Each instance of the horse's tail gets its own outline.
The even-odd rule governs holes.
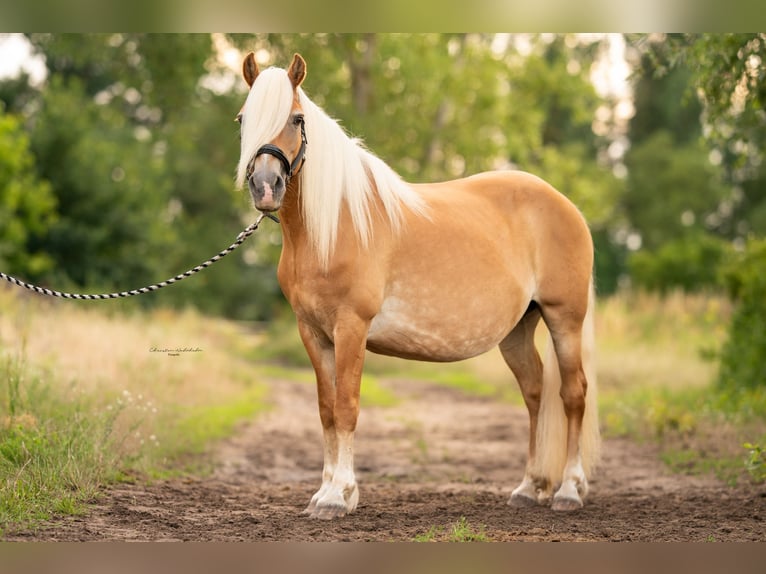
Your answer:
[[[547,477],[551,485],[555,487],[561,481],[566,460],[567,422],[562,400],[560,396],[561,378],[553,342],[549,334],[543,365],[543,384],[536,439],[535,471],[538,476]],[[586,477],[590,477],[600,458],[600,438],[597,403],[597,381],[595,363],[595,338],[594,327],[595,289],[591,277],[587,313],[583,324],[582,339],[582,363],[587,382],[586,403],[580,439],[581,460]]]

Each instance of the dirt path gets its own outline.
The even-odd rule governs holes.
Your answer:
[[[512,488],[522,476],[526,438],[526,413],[522,409],[423,382],[380,381],[404,400],[393,408],[363,408],[356,439],[357,471],[361,496],[357,512],[333,523],[307,518],[300,514],[319,484],[321,468],[321,437],[313,385],[274,380],[275,408],[242,430],[239,436],[219,446],[215,475],[204,479],[170,481],[149,485],[120,485],[108,490],[87,516],[63,518],[42,531],[11,536],[11,540],[86,541],[90,540],[317,541],[410,540],[433,529],[444,533],[463,516],[476,532],[482,527],[487,540],[722,541],[766,540],[766,490],[750,488],[731,489],[712,479],[673,475],[664,470],[652,448],[620,440],[606,440],[602,468],[591,484],[591,494],[583,510],[569,514],[555,513],[548,508],[518,509],[506,505]]]

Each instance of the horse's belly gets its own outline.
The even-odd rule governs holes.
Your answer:
[[[380,312],[373,320],[368,333],[367,348],[376,353],[412,359],[443,362],[462,360],[485,352],[495,346],[509,333],[513,326],[506,313],[494,313],[487,309],[476,309],[469,306],[458,310],[430,307],[426,304],[415,305],[394,297],[389,297],[384,302]]]

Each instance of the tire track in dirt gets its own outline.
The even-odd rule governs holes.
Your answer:
[[[354,514],[334,522],[317,521],[300,514],[320,482],[322,460],[321,433],[313,385],[281,380],[271,380],[273,409],[242,428],[240,434],[220,444],[214,453],[215,469],[212,477],[110,487],[92,506],[88,515],[60,518],[41,530],[7,536],[8,540],[84,541],[88,540],[317,541],[410,540],[434,527],[448,528],[463,516],[474,529],[482,528],[488,540],[595,541],[766,541],[766,488],[747,486],[732,489],[711,478],[674,475],[664,469],[654,448],[624,440],[605,440],[603,465],[591,483],[591,493],[583,510],[565,515],[546,508],[516,509],[505,504],[523,473],[527,436],[527,421],[525,409],[428,383],[388,379],[380,383],[402,399],[395,407],[362,407],[356,441],[357,478],[360,486],[360,504]]]

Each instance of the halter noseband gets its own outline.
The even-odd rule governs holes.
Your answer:
[[[305,132],[305,123],[302,117],[300,120],[301,138],[301,146],[295,158],[291,163],[282,149],[275,145],[271,144],[266,144],[258,149],[254,157],[256,158],[261,155],[266,154],[277,158],[282,164],[286,172],[285,181],[286,185],[301,166],[305,160],[305,153],[307,145],[307,140]]]

